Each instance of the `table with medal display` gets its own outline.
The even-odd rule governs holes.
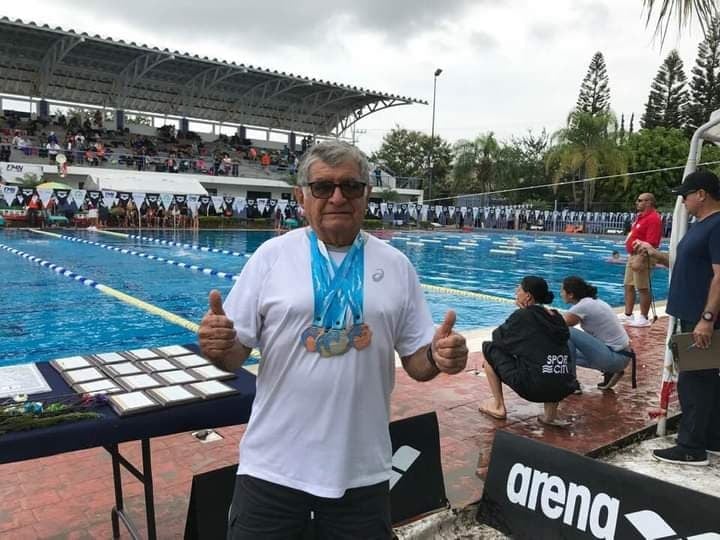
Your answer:
[[[99,418],[0,435],[0,464],[43,457],[93,447],[102,447],[111,454],[114,480],[115,506],[111,511],[113,537],[119,538],[121,522],[133,538],[139,538],[138,532],[124,510],[121,476],[121,465],[144,485],[148,538],[156,538],[150,438],[196,430],[242,424],[248,421],[255,392],[255,375],[243,369],[230,373],[219,369],[200,356],[195,345],[172,346],[67,357],[37,364],[37,368],[49,385],[51,392],[29,396],[31,400],[50,402],[75,394],[102,396],[101,402],[94,410]],[[121,455],[118,445],[123,442],[140,440],[143,468],[137,468]]]

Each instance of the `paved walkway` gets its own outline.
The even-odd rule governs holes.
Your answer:
[[[536,421],[541,405],[525,403],[506,388],[508,419],[496,421],[477,412],[478,403],[490,394],[485,378],[474,371],[480,368],[481,354],[472,353],[466,373],[451,377],[443,375],[428,383],[416,383],[399,368],[392,400],[392,418],[397,419],[435,410],[439,417],[443,466],[448,496],[453,506],[462,507],[478,500],[482,492],[482,480],[475,475],[476,466],[487,464],[495,430],[502,429],[591,456],[653,423],[646,414],[647,408],[658,404],[666,323],[664,317],[648,329],[629,329],[638,355],[638,389],[631,389],[628,374],[613,391],[602,392],[594,388],[600,374],[580,368],[577,375],[586,388],[584,395],[570,397],[563,402],[559,412],[573,421],[567,429],[544,427]],[[0,538],[106,539],[111,537],[110,510],[113,504],[111,461],[105,450],[92,449],[57,456],[0,466]],[[192,475],[237,462],[237,444],[245,428],[237,426],[217,430],[224,439],[202,444],[188,433],[153,439],[152,446],[158,530],[160,538],[182,538]],[[137,525],[144,523],[143,498],[140,484],[124,472],[126,508]],[[127,443],[120,446],[136,465],[140,462],[138,443]],[[480,339],[476,334],[470,350],[477,350]]]

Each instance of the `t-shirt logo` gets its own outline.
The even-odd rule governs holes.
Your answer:
[[[545,363],[542,367],[542,374],[569,374],[569,356],[564,354],[554,355],[548,355]]]

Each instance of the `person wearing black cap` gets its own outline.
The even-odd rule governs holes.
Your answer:
[[[682,185],[672,191],[682,197],[689,214],[697,220],[678,244],[674,260],[666,311],[680,321],[681,332],[692,332],[694,345],[699,348],[709,348],[714,330],[719,327],[718,316],[720,309],[720,182],[717,176],[709,171],[704,170],[694,172],[686,176]],[[654,451],[653,456],[660,461],[693,465],[708,465],[707,452],[720,455],[720,369],[679,372],[678,391],[682,412],[676,446]],[[637,242],[636,247],[654,257],[662,264],[669,266],[669,253],[661,253],[645,242]]]
[[[484,367],[492,396],[480,404],[479,411],[499,420],[505,419],[507,414],[503,396],[502,383],[506,384],[525,400],[544,404],[544,414],[538,418],[542,423],[556,426],[564,424],[557,417],[558,403],[576,390],[576,383],[568,344],[569,330],[562,315],[556,310],[541,305],[551,303],[554,297],[545,280],[537,276],[525,276],[517,287],[515,295],[518,308],[504,323],[492,332],[492,341],[483,343]]]

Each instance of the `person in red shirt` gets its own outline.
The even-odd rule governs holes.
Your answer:
[[[627,325],[638,327],[649,326],[648,314],[650,309],[651,299],[649,287],[651,270],[654,263],[650,263],[640,271],[634,271],[631,265],[631,260],[628,256],[624,278],[624,286],[625,312],[620,317]],[[651,244],[655,249],[659,246],[662,236],[662,226],[660,214],[655,209],[655,196],[651,193],[642,193],[637,197],[636,206],[638,213],[625,242],[626,251],[630,256],[635,253],[634,243],[639,240]],[[637,317],[633,317],[636,289],[639,297],[640,313]]]

